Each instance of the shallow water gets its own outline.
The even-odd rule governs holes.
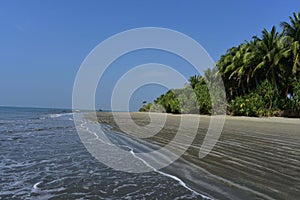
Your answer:
[[[118,171],[108,167],[97,160],[90,154],[82,143],[77,133],[74,125],[72,113],[66,110],[19,108],[0,107],[0,199],[61,199],[65,198],[70,199],[137,199],[203,199],[203,196],[184,186],[180,180],[165,173],[157,171],[136,174]],[[117,135],[113,139],[118,140]]]

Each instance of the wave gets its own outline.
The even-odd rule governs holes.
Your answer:
[[[33,189],[35,190],[39,190],[41,189],[37,186],[43,182],[41,181],[40,181],[38,182],[33,185]]]
[[[138,156],[134,153],[133,149],[127,146],[126,147],[130,148],[130,153],[136,158],[142,161],[146,166],[150,168],[154,171],[162,175],[170,178],[176,181],[182,186],[192,192],[198,196],[200,196],[204,199],[211,200],[211,198],[203,194],[201,194],[194,190],[188,186],[187,185],[185,182],[178,177],[177,176],[166,173],[159,170],[158,170],[152,166],[144,160]]]
[[[72,113],[58,113],[56,114],[50,114],[49,117],[52,118],[58,118],[64,116],[69,116],[74,114]]]
[[[132,156],[137,159],[139,160],[155,172],[160,174],[161,175],[172,179],[176,181],[182,186],[197,196],[199,196],[204,199],[209,200],[213,199],[203,194],[201,194],[189,187],[183,180],[178,177],[174,175],[169,174],[156,169],[156,168],[151,165],[145,160],[140,157],[135,153],[133,148],[127,145],[123,145],[119,144],[118,146],[125,149],[128,149]],[[111,144],[106,142],[102,139],[99,137],[97,133],[91,130],[86,126],[87,122],[83,122],[80,126],[86,130],[88,132],[94,135],[95,135],[96,139],[101,142],[109,145],[113,145]],[[102,130],[107,133],[112,133],[111,127],[109,125],[101,124]]]

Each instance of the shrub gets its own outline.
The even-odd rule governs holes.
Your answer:
[[[146,103],[147,102],[143,102],[144,104],[141,108],[140,107],[139,112],[149,112],[151,109],[153,105],[152,104],[152,103],[145,104]]]
[[[264,106],[263,107],[264,103],[262,97],[255,93],[251,93],[251,94],[244,96],[245,97],[240,96],[231,101],[230,106],[230,110],[232,115],[241,116],[252,116],[254,117],[263,116],[265,111]]]
[[[201,114],[211,114],[212,105],[210,96],[208,88],[206,84],[197,84],[194,90],[196,94],[200,111]]]
[[[270,109],[268,110],[278,109],[279,105],[279,94],[277,89],[275,89],[275,88],[271,82],[267,80],[265,80],[260,84],[254,92],[258,94],[262,98],[264,105],[264,107]]]

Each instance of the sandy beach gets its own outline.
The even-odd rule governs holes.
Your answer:
[[[166,122],[159,132],[153,136],[144,138],[144,140],[163,146],[169,143],[174,137],[177,132],[180,122],[181,116],[188,121],[200,120],[197,134],[192,143],[182,157],[172,164],[161,170],[175,175],[183,180],[193,189],[216,199],[295,199],[299,197],[300,191],[300,119],[274,118],[259,118],[237,117],[226,116],[225,124],[221,135],[217,143],[211,152],[205,158],[199,159],[198,155],[200,147],[206,134],[210,119],[210,116],[190,115],[176,115],[156,113],[127,113],[114,113],[118,116],[119,122],[119,126],[115,123],[112,113],[104,112],[97,113],[98,122],[112,125],[112,129],[133,136],[138,136],[140,130],[128,125],[129,115],[137,125],[142,126],[149,125],[150,119],[159,121],[166,116]],[[182,127],[186,132],[188,137],[191,127]],[[148,126],[149,130],[159,128],[154,125]],[[182,148],[179,142],[175,148]]]

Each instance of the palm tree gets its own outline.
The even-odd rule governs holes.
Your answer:
[[[197,75],[193,75],[195,76],[191,76],[189,79],[190,84],[193,89],[195,88],[196,84],[200,82],[200,80],[201,76]]]
[[[293,13],[293,17],[290,17],[290,24],[287,22],[283,22],[280,24],[283,29],[283,33],[288,37],[291,43],[290,44],[290,51],[292,54],[293,65],[292,70],[293,74],[296,74],[297,70],[300,66],[300,22],[300,13],[296,14],[297,13]]]
[[[237,81],[237,86],[242,88],[242,94],[244,95],[246,94],[245,85],[248,85],[246,77],[247,77],[248,71],[248,66],[250,66],[246,64],[245,56],[249,54],[246,54],[249,49],[248,47],[248,43],[244,43],[240,45],[239,45],[236,53],[233,57],[231,65],[228,66],[229,68],[232,72],[229,77],[229,79],[233,79],[231,78],[235,76]]]
[[[255,68],[261,61],[262,56],[260,54],[258,51],[258,41],[256,37],[254,37],[252,38],[254,39],[247,43],[246,49],[243,57],[244,69],[245,74],[245,79],[247,86],[248,92],[258,87],[260,79],[264,78],[266,77],[255,75],[257,76],[252,77],[253,72]]]
[[[262,32],[262,38],[255,37],[255,38],[258,42],[257,49],[257,54],[261,56],[261,60],[260,60],[259,64],[256,65],[252,73],[252,76],[257,74],[259,73],[263,73],[265,74],[267,79],[271,81],[271,82],[275,87],[276,90],[277,88],[277,81],[279,81],[280,80],[278,76],[279,75],[280,67],[283,67],[282,64],[283,61],[288,55],[289,50],[285,47],[286,42],[286,38],[281,34],[277,32],[275,27],[274,25],[269,33],[265,28]]]
[[[228,99],[233,99],[237,94],[238,96],[237,92],[236,77],[233,77],[229,78],[235,69],[236,66],[233,63],[233,59],[236,54],[238,50],[238,48],[237,47],[233,47],[229,49],[228,49],[225,54],[221,56],[220,60],[216,63],[217,69],[218,67],[218,72],[221,76],[224,81],[225,81],[224,84],[226,91],[226,96],[230,98]]]
[[[257,58],[256,53],[256,43],[253,41],[249,42],[245,41],[245,43],[243,43],[237,47],[230,50],[227,54],[223,56],[223,60],[220,60],[218,64],[220,70],[223,74],[223,78],[226,80],[231,80],[235,90],[238,95],[244,95],[250,91],[251,87],[250,80],[253,69],[254,64],[257,63],[256,58]],[[241,92],[239,88],[242,88]]]

